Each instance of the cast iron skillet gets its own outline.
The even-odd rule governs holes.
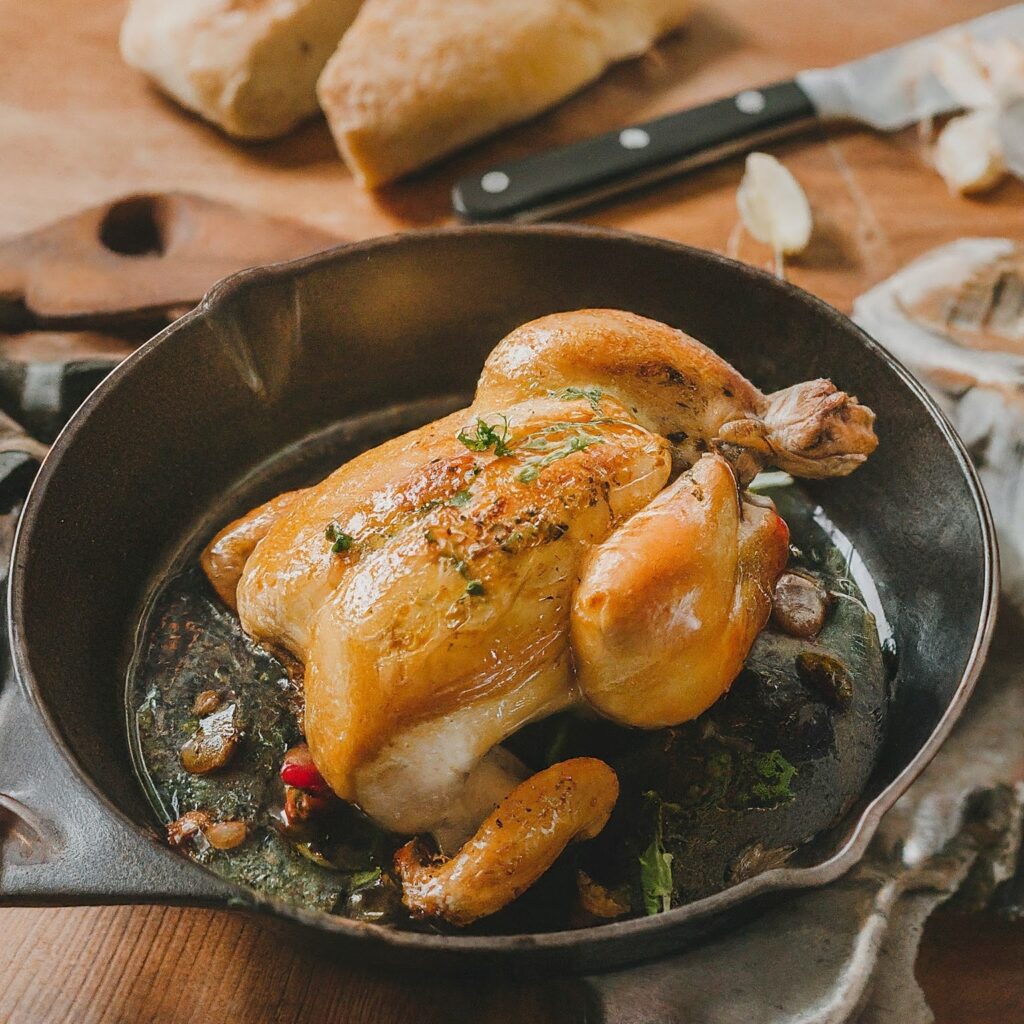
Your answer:
[[[994,617],[998,570],[989,512],[962,443],[913,377],[838,311],[766,274],[707,252],[622,233],[566,226],[494,227],[403,234],[344,247],[292,263],[243,272],[216,286],[200,306],[142,347],[98,386],[53,445],[27,501],[16,541],[9,591],[11,649],[20,689],[9,682],[0,696],[0,791],[13,827],[0,880],[0,903],[157,902],[230,906],[285,918],[366,958],[411,966],[594,971],[664,955],[709,926],[784,890],[823,885],[848,870],[862,855],[882,815],[928,762],[962,710],[984,658]],[[454,938],[404,932],[294,909],[232,885],[165,848],[131,765],[122,712],[125,650],[152,577],[201,516],[259,462],[340,418],[434,395],[470,392],[487,351],[511,328],[541,314],[589,306],[620,307],[668,322],[704,340],[766,390],[825,375],[877,410],[881,446],[854,476],[812,488],[839,527],[857,543],[874,577],[899,650],[899,671],[886,746],[868,792],[835,832],[817,865],[769,871],[709,898],[660,915],[575,932]]]

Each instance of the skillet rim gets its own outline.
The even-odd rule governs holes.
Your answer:
[[[822,886],[847,872],[862,858],[884,815],[926,767],[948,735],[974,689],[991,642],[999,590],[999,561],[992,515],[975,468],[952,424],[916,378],[887,350],[842,312],[814,295],[767,272],[707,250],[633,232],[587,225],[553,223],[528,225],[486,224],[420,229],[344,244],[295,260],[246,269],[215,283],[196,307],[152,337],[114,369],[83,402],[54,441],[27,495],[15,536],[8,586],[8,639],[17,679],[66,763],[94,801],[144,843],[153,845],[155,833],[117,807],[74,756],[37,685],[25,636],[25,580],[30,568],[33,531],[52,475],[89,416],[124,375],[134,372],[162,342],[182,328],[219,310],[239,291],[262,282],[283,279],[329,264],[405,244],[428,244],[438,238],[532,236],[569,239],[596,239],[697,258],[758,287],[774,287],[857,339],[868,353],[888,367],[931,417],[954,455],[972,497],[981,530],[983,591],[979,620],[968,660],[953,694],[931,734],[907,765],[864,807],[841,848],[816,866],[772,869],[702,899],[659,914],[568,931],[485,936],[436,935],[400,930],[297,907],[222,878],[203,866],[181,856],[189,870],[215,877],[231,895],[222,904],[272,914],[324,932],[396,951],[503,955],[519,951],[608,953],[618,963],[644,958],[644,952],[616,956],[616,949],[641,949],[636,940],[665,933],[684,942],[687,928],[768,893]]]

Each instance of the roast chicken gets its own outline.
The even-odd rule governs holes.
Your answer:
[[[203,569],[251,638],[287,653],[304,665],[305,731],[314,762],[332,790],[393,833],[432,837],[440,853],[430,853],[417,838],[398,851],[396,866],[409,910],[463,924],[499,909],[530,885],[573,839],[591,837],[603,828],[618,794],[615,773],[600,761],[581,757],[527,778],[525,768],[500,745],[524,725],[563,709],[584,709],[628,726],[648,729],[679,724],[702,713],[728,689],[770,613],[773,588],[788,559],[788,529],[772,505],[744,489],[758,471],[772,466],[802,477],[845,476],[876,448],[872,412],[825,380],[807,381],[766,396],[714,352],[681,331],[627,312],[595,309],[550,315],[517,328],[487,358],[472,406],[363,453],[313,487],[281,495],[221,530],[202,555]]]

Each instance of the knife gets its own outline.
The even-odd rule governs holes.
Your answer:
[[[963,30],[979,40],[1024,36],[1024,3],[1017,4],[836,68],[805,70],[792,79],[753,89],[698,107],[681,111],[492,168],[460,180],[451,192],[454,211],[467,221],[539,220],[707,165],[731,155],[824,122],[854,120],[883,131],[895,131],[932,116],[957,109],[959,105],[932,72],[931,46],[948,33]]]

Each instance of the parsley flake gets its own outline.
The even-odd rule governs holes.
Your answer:
[[[750,788],[750,794],[765,804],[776,804],[786,802],[793,799],[791,784],[797,773],[796,767],[787,760],[778,749],[759,756],[753,764],[755,779]]]
[[[354,542],[354,538],[341,530],[337,523],[332,522],[325,528],[325,537],[331,544],[331,551],[334,553],[341,553],[350,549]]]
[[[490,425],[484,420],[478,417],[475,433],[460,431],[457,436],[458,441],[472,451],[483,452],[493,447],[495,456],[500,457],[509,454],[510,450],[508,443],[509,437],[509,425],[506,416],[501,416],[501,428],[499,433],[498,424]]]
[[[562,401],[569,401],[581,399],[585,399],[591,406],[596,411],[604,394],[603,389],[596,387],[583,388],[570,386],[563,389],[558,395]]]
[[[517,475],[518,482],[529,484],[539,478],[540,470],[576,452],[582,451],[591,445],[604,443],[603,439],[580,428],[570,439],[542,456],[530,459]]]

